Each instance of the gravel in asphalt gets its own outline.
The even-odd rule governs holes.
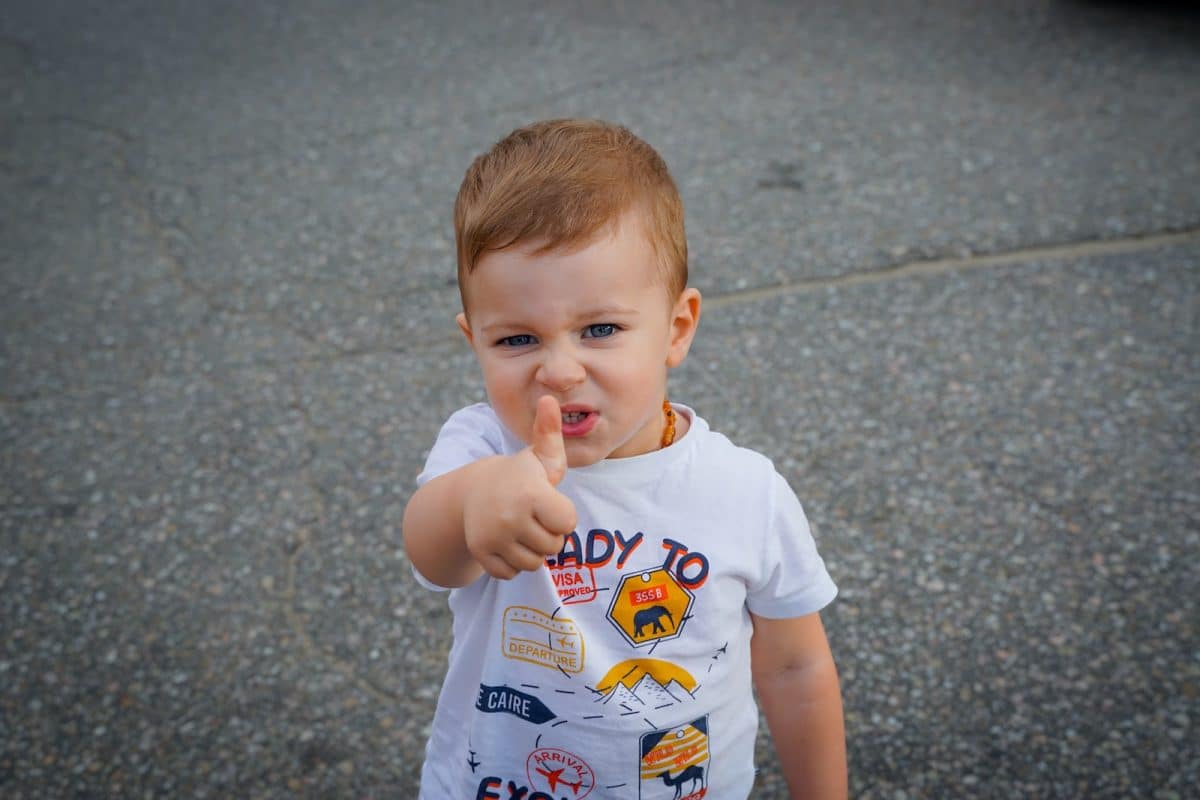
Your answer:
[[[623,121],[663,152],[685,195],[694,281],[709,301],[697,343],[671,389],[721,431],[770,455],[801,496],[842,594],[824,617],[843,676],[854,797],[1192,797],[1200,791],[1198,634],[1200,343],[1200,16],[1182,5],[1071,1],[613,4],[300,3],[239,4],[10,2],[0,12],[0,795],[7,797],[411,797],[450,633],[444,598],[415,586],[399,543],[400,514],[437,427],[451,410],[482,397],[482,386],[455,328],[450,203],[469,158],[513,127],[541,116],[588,115]],[[777,762],[764,737],[757,798],[785,797]]]

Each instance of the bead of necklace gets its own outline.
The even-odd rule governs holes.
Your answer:
[[[660,449],[665,448],[671,445],[675,438],[676,415],[668,399],[663,401],[663,412],[665,416],[665,423],[660,444]]]

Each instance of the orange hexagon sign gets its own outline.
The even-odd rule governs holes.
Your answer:
[[[667,569],[660,567],[624,576],[616,590],[607,613],[608,619],[635,648],[679,636],[694,600],[693,594]]]

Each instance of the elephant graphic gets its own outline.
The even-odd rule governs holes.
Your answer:
[[[705,786],[704,768],[699,765],[692,765],[672,778],[668,770],[658,774],[667,786],[671,786],[675,788],[674,800],[679,800],[682,795],[682,786],[684,782],[691,781],[688,794],[695,793],[697,781],[700,785],[699,788],[704,790]]]
[[[633,619],[635,628],[633,635],[635,639],[643,636],[642,631],[645,626],[652,625],[651,633],[663,633],[667,632],[661,621],[663,616],[670,620],[672,627],[676,627],[676,623],[668,608],[661,605],[655,605],[636,612]]]

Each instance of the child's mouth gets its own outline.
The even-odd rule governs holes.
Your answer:
[[[587,410],[571,409],[562,412],[562,434],[567,437],[578,437],[587,435],[594,427],[599,416],[595,411]]]

